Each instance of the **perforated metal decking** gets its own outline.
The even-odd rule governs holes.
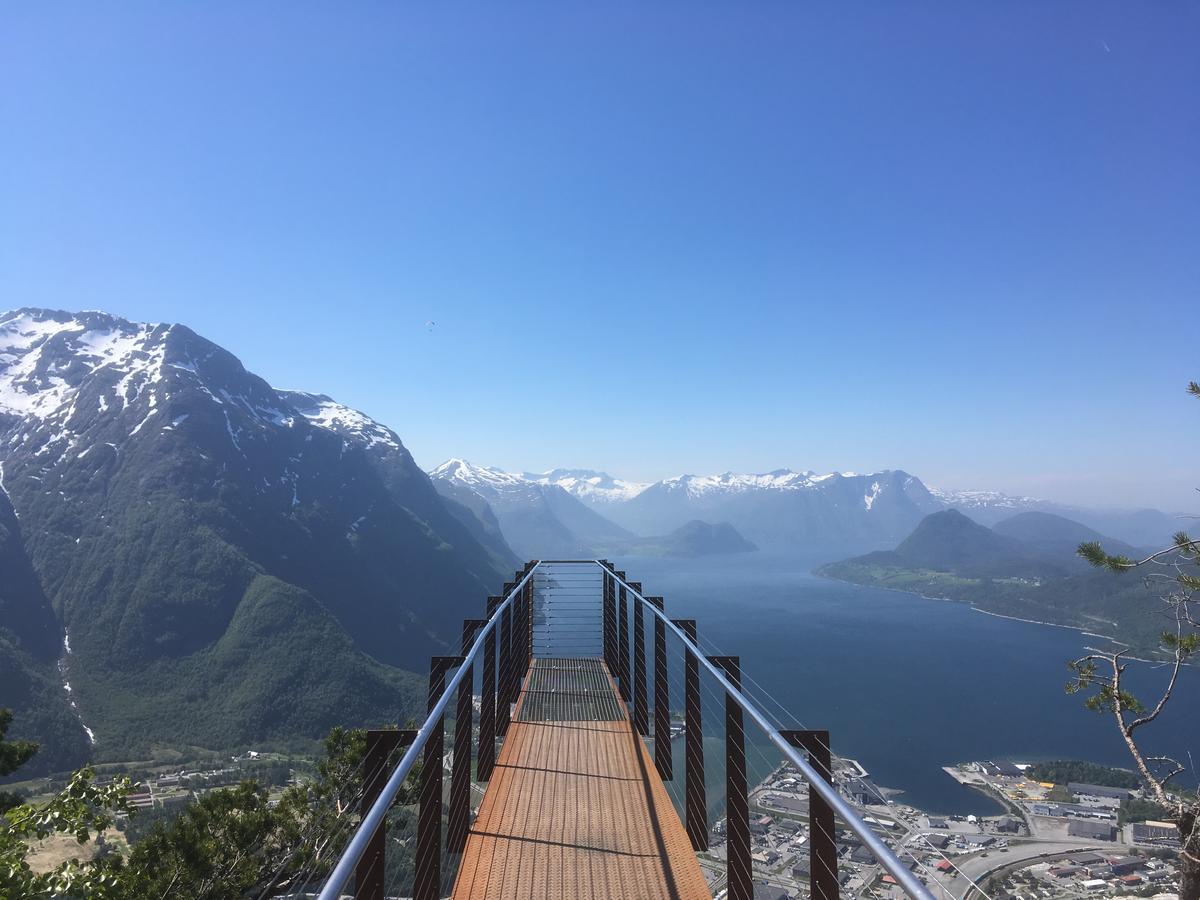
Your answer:
[[[525,696],[517,715],[517,721],[617,721],[623,718],[623,712],[612,689],[602,661],[593,659],[550,658],[546,659],[534,659],[524,691]]]

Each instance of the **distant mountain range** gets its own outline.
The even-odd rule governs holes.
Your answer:
[[[951,492],[928,488],[919,478],[897,469],[868,474],[795,472],[786,468],[763,474],[686,475],[651,483],[632,482],[589,469],[557,469],[544,473],[512,473],[455,459],[430,472],[438,491],[478,510],[490,504],[503,534],[518,552],[548,545],[575,553],[611,546],[617,532],[644,537],[667,534],[690,522],[727,523],[748,540],[766,550],[836,556],[850,551],[895,545],[929,513],[953,508],[981,524],[991,525],[1021,512],[1039,512],[1064,517],[1137,545],[1155,545],[1166,541],[1179,528],[1178,519],[1154,510],[1115,511],[1080,509],[1037,499],[986,492]],[[584,517],[581,507],[604,519]]]
[[[470,511],[441,497],[393,431],[324,395],[275,390],[226,351],[181,325],[145,325],[101,313],[24,309],[0,314],[0,679],[0,705],[17,707],[13,733],[45,742],[38,764],[59,769],[92,752],[104,758],[143,758],[156,744],[227,748],[253,742],[320,737],[332,724],[394,721],[423,704],[423,680],[401,670],[457,644],[463,617],[476,612],[517,563],[493,524],[491,533]]]
[[[710,524],[699,520],[692,520],[666,535],[655,537],[637,537],[605,545],[601,544],[596,549],[598,555],[607,557],[638,556],[659,556],[679,558],[688,558],[752,552],[758,549],[756,545],[745,539],[730,523],[722,522]]]
[[[1093,569],[1074,552],[1081,542],[1098,541],[1111,552],[1135,557],[1142,551],[1071,520],[1043,512],[1022,512],[988,528],[952,508],[926,516],[894,550],[878,551],[821,566],[816,574],[864,585],[908,591],[932,597],[965,601],[987,611],[1022,618],[1071,626],[1123,640],[1145,654],[1154,654],[1160,633],[1170,624],[1166,619],[1147,614],[1155,611],[1158,593],[1135,575],[1120,575]]]
[[[633,538],[631,533],[588,507],[561,486],[530,479],[493,468],[472,465],[464,460],[452,459],[432,470],[429,475],[437,492],[485,516],[490,512],[498,523],[503,537],[516,552],[529,558],[578,558],[592,555],[592,548],[598,545]]]

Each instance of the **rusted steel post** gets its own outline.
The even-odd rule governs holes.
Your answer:
[[[378,798],[390,774],[387,767],[388,758],[397,748],[411,744],[417,732],[393,730],[368,730],[367,735],[367,746],[364,764],[364,782],[363,793],[360,803],[360,816],[364,816]],[[354,900],[384,900],[386,864],[386,822],[374,832],[366,849],[355,867],[354,880]]]
[[[523,636],[522,655],[524,659],[523,667],[527,672],[532,664],[533,654],[533,645],[532,641],[533,625],[534,582],[532,578],[525,585],[524,618],[522,632]]]
[[[413,900],[440,900],[441,845],[440,834],[443,808],[442,791],[443,786],[444,722],[444,716],[432,723],[432,730],[424,748],[420,790]],[[449,669],[464,662],[462,656],[436,656],[431,658],[428,707],[431,713],[445,690],[445,675]]]
[[[810,783],[808,792],[810,869],[811,896],[816,900],[838,900],[840,892],[837,865],[836,824],[833,810]],[[811,764],[824,781],[832,785],[832,758],[827,730],[784,730],[779,733],[791,745],[805,751]]]
[[[691,643],[685,650],[685,826],[694,850],[699,851],[708,850],[707,808],[699,672],[698,658],[691,648],[696,645],[697,628],[695,619],[681,619],[672,621],[687,637]]]
[[[726,831],[728,896],[729,900],[753,900],[753,888],[744,732],[742,708],[727,692],[725,700],[726,758]],[[738,656],[708,656],[709,662],[722,669],[727,678],[734,687],[740,690],[740,661]]]
[[[511,711],[513,668],[513,657],[511,644],[512,636],[512,604],[508,604],[501,614],[499,641],[499,671],[497,689],[497,713],[496,726],[497,736],[504,737],[507,732],[511,716]]]
[[[520,688],[528,668],[528,654],[526,646],[529,588],[528,582],[514,598],[514,613],[512,638],[513,686],[511,697],[511,702],[515,703],[519,697]],[[517,584],[524,575],[524,571],[518,571],[516,574]]]
[[[603,653],[606,666],[611,674],[615,675],[617,671],[615,594],[612,577],[608,571],[604,571],[602,600],[603,606]]]
[[[470,804],[470,788],[472,756],[473,709],[472,698],[474,681],[473,666],[468,666],[458,689],[454,739],[447,837],[447,850],[458,854],[464,849],[469,826]],[[466,619],[463,624],[461,644],[461,651],[464,657],[468,654],[479,628],[485,624],[484,620]]]
[[[630,688],[629,627],[629,612],[627,602],[627,590],[625,584],[621,583],[618,590],[618,670],[620,694],[623,701],[627,703],[631,700]],[[618,577],[624,580],[625,573],[619,572]]]
[[[482,782],[490,780],[495,760],[496,716],[496,630],[494,625],[484,638],[481,680],[481,697],[478,756],[477,763],[476,780]],[[487,619],[491,620],[501,601],[500,597],[488,597],[487,606]]]
[[[646,661],[644,611],[643,602],[640,598],[640,585],[636,585],[637,592],[633,599],[633,638],[634,648],[633,653],[634,661],[633,684],[633,724],[636,731],[645,737],[649,732]]]
[[[659,617],[655,615],[654,624],[654,735],[655,765],[660,777],[664,780],[673,780],[673,763],[670,730],[669,685],[668,668],[666,654],[666,641],[665,622]],[[664,611],[664,599],[660,597],[648,597],[648,601],[660,611]]]
[[[520,684],[527,667],[523,647],[525,591],[523,587],[514,597],[512,606],[513,610],[511,641],[511,660],[512,670],[510,684],[510,704],[516,702],[519,692]]]

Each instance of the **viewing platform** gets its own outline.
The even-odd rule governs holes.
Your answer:
[[[703,653],[694,619],[668,619],[664,602],[604,560],[532,561],[487,604],[485,618],[464,620],[460,655],[431,658],[427,718],[418,731],[370,730],[353,834],[320,888],[318,900],[550,900],[557,897],[596,900],[754,900],[758,897],[838,900],[844,875],[838,870],[839,829],[875,863],[856,872],[917,900],[933,900],[910,850],[905,862],[835,786],[828,732],[781,730],[742,688],[741,658]],[[747,726],[757,729],[807,792],[804,821],[793,818],[787,872],[770,844],[751,836],[772,820],[752,808],[747,781]],[[724,747],[708,774],[723,776],[723,820],[713,829],[705,774],[706,724]],[[682,726],[683,754],[678,766],[671,741]],[[417,819],[414,841],[410,830],[414,805]]]

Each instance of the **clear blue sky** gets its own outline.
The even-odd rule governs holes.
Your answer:
[[[1197,337],[1200,240],[1200,8],[1196,2],[574,4],[206,3],[7,4],[0,34],[0,307],[100,308],[141,320],[183,322],[232,350],[275,385],[326,392],[394,426],[426,468],[453,454],[515,470],[588,465],[644,480],[685,472],[904,468],[941,487],[1001,489],[1072,501],[1198,509],[1200,405],[1182,390],[1200,371]]]

